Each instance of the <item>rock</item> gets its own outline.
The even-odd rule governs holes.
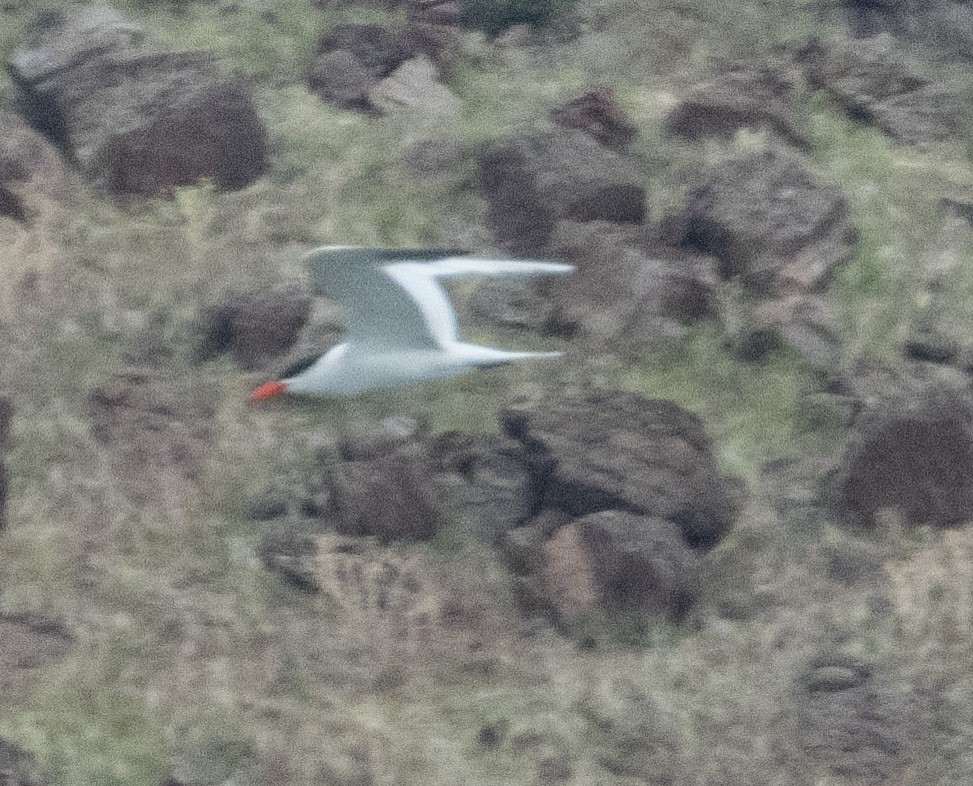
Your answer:
[[[618,104],[612,90],[606,87],[601,87],[584,94],[551,111],[551,120],[564,127],[583,131],[608,148],[621,152],[625,150],[635,136],[637,130],[635,125]]]
[[[735,358],[743,362],[754,363],[760,363],[766,360],[768,356],[781,350],[785,345],[779,331],[769,327],[752,327],[731,335],[727,341],[728,347]]]
[[[807,137],[798,129],[792,97],[796,81],[781,69],[767,64],[733,71],[693,88],[686,97],[669,115],[664,122],[663,129],[667,135],[694,141],[712,137],[730,138],[741,128],[769,131],[782,141],[802,151],[808,151],[810,147]]]
[[[407,108],[434,115],[455,115],[460,104],[454,94],[438,81],[437,62],[441,62],[455,47],[455,37],[446,25],[425,21],[424,10],[418,9],[410,9],[409,22],[403,27],[392,29],[370,24],[340,24],[322,34],[318,41],[309,76],[310,88],[320,98],[341,108],[358,110],[370,114]]]
[[[380,111],[392,111],[403,109],[415,111],[430,115],[454,117],[459,113],[459,100],[451,91],[437,80],[438,72],[434,63],[424,54],[405,62],[390,75],[371,88],[368,95],[371,104]]]
[[[546,756],[537,763],[537,783],[541,786],[546,786],[554,784],[568,783],[573,778],[574,770],[570,757],[566,754]]]
[[[851,117],[877,127],[900,144],[916,145],[958,138],[964,133],[965,119],[961,88],[946,82],[937,82],[913,72],[906,64],[906,58],[889,34],[866,40],[839,40],[826,42],[812,37],[799,54],[799,61],[804,64],[809,83],[816,89],[824,89],[842,105]]]
[[[51,782],[48,776],[38,768],[35,757],[32,753],[9,741],[0,738],[0,785],[5,786],[47,786]]]
[[[567,524],[543,545],[543,564],[540,575],[543,585],[543,591],[546,602],[560,624],[570,626],[595,617],[599,607],[600,595],[598,580],[590,551],[583,544],[577,524]]]
[[[319,55],[312,64],[309,75],[309,86],[313,93],[323,100],[341,109],[357,110],[368,114],[376,112],[370,101],[369,92],[377,80],[354,54],[345,49]]]
[[[541,572],[544,561],[544,546],[548,536],[544,531],[542,527],[527,525],[508,530],[503,537],[502,544],[503,552],[514,572],[522,575],[537,574]]]
[[[269,488],[261,491],[248,501],[247,510],[248,518],[253,521],[268,521],[284,517],[290,511],[290,495],[283,488]]]
[[[669,222],[682,230],[680,240],[683,247],[716,256],[720,261],[720,272],[726,278],[738,278],[748,291],[761,296],[781,296],[815,291],[825,286],[834,268],[849,257],[858,235],[850,221],[847,201],[837,188],[821,183],[795,154],[773,148],[735,156],[704,171],[697,186],[690,191],[686,208]]]
[[[973,8],[966,2],[950,0],[939,0],[938,2],[918,3],[914,6],[917,16],[910,32],[920,41],[948,58],[968,63],[973,62]],[[912,4],[906,4],[907,9]]]
[[[421,53],[414,42],[404,30],[394,30],[372,24],[339,24],[323,33],[318,40],[315,51],[317,56],[325,55],[333,52],[344,51],[353,55],[375,81],[387,77],[404,63]]]
[[[879,784],[899,781],[905,775],[912,760],[912,741],[918,739],[917,721],[906,697],[878,672],[855,659],[833,653],[822,653],[812,659],[795,681],[790,727],[796,746],[814,766],[823,767],[833,777],[863,784]]]
[[[645,219],[645,188],[635,175],[636,167],[634,161],[605,148],[584,132],[556,127],[538,126],[521,130],[503,139],[481,144],[476,153],[478,188],[488,201],[487,221],[497,240],[512,252],[529,256],[543,254],[558,220],[591,221],[599,220],[639,224]]]
[[[54,147],[44,136],[11,113],[0,111],[0,137],[5,141],[0,153],[0,217],[6,217],[23,222],[28,222],[34,214],[43,210],[46,201],[63,199],[76,193],[76,184]]]
[[[14,704],[26,699],[38,682],[44,679],[44,667],[54,665],[67,657],[74,645],[74,638],[67,628],[55,621],[32,613],[0,613],[0,693],[4,698],[4,705],[9,708]],[[3,748],[0,740],[0,783],[3,783]]]
[[[857,38],[869,38],[885,32],[896,34],[904,34],[906,21],[903,12],[907,5],[900,0],[844,0],[842,5],[847,23],[853,35]]]
[[[461,22],[462,10],[460,3],[455,0],[410,0],[406,4],[406,12],[410,19],[420,20],[426,23],[453,26],[459,26]]]
[[[158,53],[143,45],[141,29],[104,4],[94,4],[51,15],[54,24],[42,33],[38,45],[18,50],[8,65],[29,122],[54,140],[95,184],[117,194],[155,195],[175,187],[193,185],[203,178],[212,178],[221,188],[234,189],[252,183],[267,167],[267,136],[249,95],[240,81],[224,77],[217,68],[214,56],[204,52]]]
[[[839,314],[819,296],[806,294],[789,296],[761,303],[755,308],[754,319],[757,329],[769,330],[783,342],[795,349],[813,370],[825,376],[831,375],[840,367],[842,355]]]
[[[877,37],[881,34],[890,34],[905,44],[921,46],[927,50],[924,54],[935,62],[951,65],[954,61],[967,62],[973,61],[973,8],[961,0],[927,0],[923,2],[905,2],[901,0],[845,0],[843,4],[848,24],[853,35],[859,38]]]
[[[463,38],[463,31],[460,24],[462,12],[460,3],[456,0],[413,0],[406,4],[407,25],[408,35],[424,53],[439,65],[448,65],[461,47]]]
[[[426,449],[431,460],[434,487],[438,498],[448,504],[455,518],[472,526],[475,535],[486,542],[495,543],[509,531],[519,527],[533,514],[539,502],[539,492],[525,447],[517,441],[498,435],[484,435],[450,432],[431,439]]]
[[[905,340],[903,350],[906,357],[916,360],[942,364],[949,364],[958,358],[962,349],[958,341],[936,330],[912,330]]]
[[[7,521],[6,516],[6,505],[8,490],[8,472],[5,461],[10,449],[11,420],[13,416],[13,405],[11,399],[5,396],[0,396],[0,533],[6,528]]]
[[[382,542],[428,540],[435,537],[443,514],[430,489],[429,470],[418,446],[395,450],[371,460],[334,462],[328,469],[328,485],[331,490],[331,504],[328,514],[333,520],[335,529],[339,534],[357,537],[374,536]]]
[[[508,719],[504,719],[491,723],[482,726],[477,736],[477,741],[480,746],[487,749],[495,749],[501,746],[506,738],[510,723]]]
[[[959,89],[947,84],[931,84],[905,94],[891,97],[870,107],[870,113],[875,125],[899,143],[905,145],[921,145],[955,139],[964,133],[966,118],[962,94]]]
[[[533,459],[548,475],[542,507],[559,510],[574,518],[607,510],[617,510],[669,520],[677,524],[691,548],[710,549],[726,535],[732,525],[737,503],[732,479],[717,472],[711,441],[698,417],[671,401],[645,398],[633,393],[598,389],[579,396],[551,396],[529,409],[507,409],[500,416],[506,433],[525,444],[533,454]]]
[[[244,370],[259,369],[286,352],[297,341],[299,333],[308,320],[311,308],[311,299],[296,287],[271,291],[234,292],[225,295],[220,302],[203,310],[198,322],[197,358],[206,362],[229,352],[237,365]]]
[[[604,222],[559,222],[549,244],[551,256],[575,265],[577,270],[551,290],[554,309],[547,323],[555,332],[570,335],[577,331],[594,341],[640,348],[652,339],[678,332],[680,327],[695,324],[715,314],[716,260],[710,257],[647,241],[634,229]]]
[[[577,528],[581,544],[588,553],[603,604],[612,609],[629,609],[645,612],[677,622],[681,621],[695,602],[700,576],[699,559],[687,544],[678,526],[670,521],[616,511],[607,511],[582,517],[571,525]]]
[[[449,433],[429,436],[425,424],[407,417],[390,417],[336,444],[319,450],[309,477],[291,486],[270,482],[249,501],[252,520],[270,521],[293,517],[315,520],[319,527],[354,537],[374,536],[384,542],[395,540],[426,540],[434,536],[444,518],[453,522],[453,528],[492,544],[501,540],[506,532],[522,525],[537,510],[542,486],[535,460],[520,442],[500,435]]]
[[[833,692],[849,690],[863,683],[864,676],[858,670],[842,666],[821,666],[812,670],[806,679],[806,687],[809,692]]]
[[[973,228],[973,202],[958,200],[950,198],[942,198],[939,203],[940,212],[953,215],[963,220]]]
[[[845,523],[865,527],[875,526],[875,513],[888,508],[899,509],[912,524],[957,525],[973,518],[973,408],[965,391],[952,385],[930,384],[917,391],[908,390],[890,395],[874,404],[859,418],[845,451],[833,488],[834,514]]]

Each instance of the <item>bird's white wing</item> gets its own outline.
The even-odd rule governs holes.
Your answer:
[[[345,307],[348,341],[360,344],[375,344],[385,347],[440,348],[458,340],[458,325],[454,309],[437,281],[438,277],[536,275],[564,274],[573,270],[572,266],[554,262],[479,259],[459,257],[464,252],[452,249],[399,250],[395,249],[367,249],[355,247],[324,247],[308,254],[314,293],[334,298]]]
[[[427,263],[424,267],[428,269],[434,277],[505,276],[510,277],[552,275],[562,275],[570,273],[574,270],[574,266],[565,263],[539,260],[496,259],[450,256]]]
[[[570,265],[554,262],[518,260],[496,260],[450,256],[428,262],[400,261],[386,265],[384,269],[410,296],[422,311],[430,332],[440,347],[459,340],[457,319],[454,309],[436,279],[472,276],[532,276],[570,273],[574,268]]]

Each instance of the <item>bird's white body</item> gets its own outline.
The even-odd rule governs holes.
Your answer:
[[[292,374],[255,392],[256,399],[282,392],[326,396],[353,395],[367,390],[396,387],[433,379],[457,376],[478,367],[499,365],[523,359],[559,356],[559,352],[513,352],[460,341],[455,313],[437,279],[446,277],[479,276],[527,276],[569,274],[574,267],[554,262],[463,258],[458,252],[373,250],[346,246],[319,248],[308,255],[314,293],[329,296],[344,306],[346,313],[346,340],[312,362],[297,368]]]
[[[467,343],[457,342],[440,350],[420,349],[360,352],[353,344],[343,343],[333,347],[300,375],[284,381],[289,392],[307,395],[351,395],[368,390],[398,387],[429,380],[458,376],[478,367],[499,365],[521,359],[559,356],[560,352],[510,352]]]

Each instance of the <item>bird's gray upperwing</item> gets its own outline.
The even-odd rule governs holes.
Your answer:
[[[466,252],[454,249],[371,249],[356,247],[325,247],[310,252],[306,257],[310,270],[312,294],[335,299],[344,309],[347,338],[350,342],[400,348],[440,348],[442,344],[433,333],[427,315],[416,298],[415,293],[402,286],[401,282],[389,275],[388,268],[397,261],[407,260],[421,267],[424,263],[416,260],[439,260]],[[452,316],[452,308],[436,284],[429,280],[435,290],[424,294],[436,301],[426,306],[441,311],[444,307]]]
[[[334,298],[345,308],[348,340],[357,343],[371,343],[388,347],[437,348],[458,340],[458,328],[455,312],[436,278],[471,276],[532,276],[570,273],[574,267],[562,263],[541,261],[497,260],[463,257],[468,252],[451,249],[368,249],[356,247],[325,247],[311,252],[308,256],[313,294]]]

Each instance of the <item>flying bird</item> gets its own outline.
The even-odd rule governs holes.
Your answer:
[[[438,280],[474,276],[531,276],[568,274],[575,268],[560,262],[486,259],[466,256],[466,251],[450,249],[370,249],[354,246],[326,246],[310,252],[305,259],[310,267],[312,293],[334,299],[345,309],[345,340],[322,355],[304,360],[283,372],[280,379],[263,384],[251,393],[256,402],[286,393],[319,396],[347,396],[374,389],[391,388],[433,379],[457,376],[478,367],[490,367],[525,359],[558,357],[560,352],[514,352],[461,341],[455,312]]]

